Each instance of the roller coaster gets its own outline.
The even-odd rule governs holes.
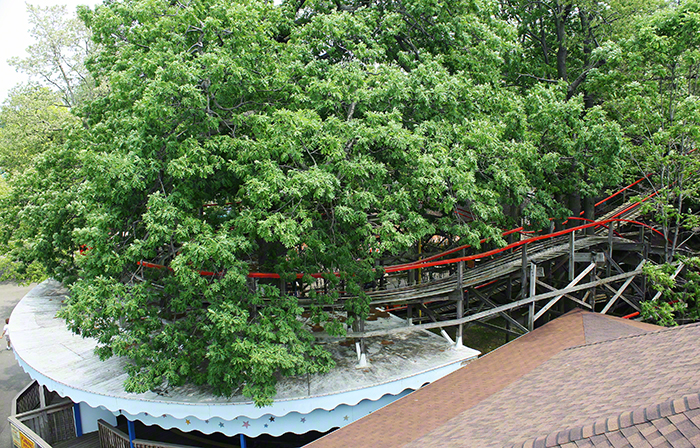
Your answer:
[[[363,341],[367,338],[437,329],[453,347],[462,347],[463,327],[477,324],[500,331],[510,336],[519,336],[574,307],[581,307],[595,312],[615,314],[629,318],[640,314],[640,302],[661,295],[649,287],[642,273],[643,264],[664,262],[668,248],[666,238],[656,227],[640,220],[642,204],[657,195],[658,191],[648,192],[646,184],[648,174],[596,203],[594,212],[597,219],[585,219],[580,216],[570,217],[564,224],[569,227],[555,232],[554,226],[539,232],[527,231],[521,226],[501,233],[510,242],[505,246],[477,252],[467,244],[434,254],[422,253],[419,259],[398,264],[382,266],[385,276],[366,287],[365,293],[370,297],[371,314],[366,320],[358,320],[346,336],[356,344],[359,366],[366,362]],[[251,272],[248,276],[255,288],[256,282],[278,282],[285,293],[290,285],[274,273]],[[365,324],[389,312],[404,318],[393,320],[393,325],[367,329]],[[342,316],[345,301],[354,297],[343,295],[329,307]],[[323,274],[309,274],[319,281],[310,287],[322,287]],[[303,306],[310,306],[312,301],[301,296],[298,302]],[[142,267],[161,268],[167,267],[143,262]],[[684,265],[678,263],[674,277],[682,271]],[[330,338],[324,333],[319,333],[317,339]],[[687,248],[679,247],[677,251],[691,253]],[[200,275],[217,275],[203,270]],[[482,246],[488,247],[489,241],[481,240]]]
[[[663,234],[654,226],[640,220],[642,204],[657,195],[658,191],[648,193],[643,183],[645,176],[596,203],[594,210],[599,219],[587,220],[579,216],[568,218],[569,228],[557,231],[552,227],[542,232],[526,232],[522,226],[502,233],[510,242],[507,246],[468,254],[469,246],[461,246],[406,263],[383,267],[386,275],[367,291],[373,313],[393,312],[403,317],[403,322],[388,328],[366,329],[362,320],[347,335],[356,342],[359,366],[365,362],[363,339],[428,330],[439,330],[448,342],[456,347],[461,347],[464,326],[479,324],[517,337],[576,306],[597,312],[614,314],[628,318],[638,316],[641,310],[640,302],[661,295],[647,285],[641,270],[645,264],[664,262],[668,247]],[[674,277],[684,268],[679,262]],[[333,306],[342,307],[345,296]],[[688,248],[680,247],[677,251],[691,253]]]

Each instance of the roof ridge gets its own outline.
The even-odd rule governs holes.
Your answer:
[[[676,398],[672,398],[660,403],[639,407],[631,411],[626,411],[609,417],[596,420],[592,423],[552,432],[547,435],[533,438],[507,446],[507,448],[549,448],[580,440],[586,439],[609,432],[617,431],[626,428],[662,418],[700,408],[700,393],[693,393]]]
[[[660,333],[672,331],[677,331],[700,326],[700,322],[687,324],[670,327],[663,327],[658,330],[648,331],[622,336],[615,338],[583,344],[563,349],[562,352],[579,349],[592,346],[610,343],[622,340],[653,335]]]
[[[507,347],[513,345],[523,337],[529,335],[543,327],[539,327],[531,331],[523,334],[505,343],[486,353],[479,356],[478,359],[482,359],[488,356],[493,354],[500,353]],[[588,312],[580,308],[575,308],[571,310],[551,321],[543,325],[544,326],[556,321],[557,319],[561,319],[566,317],[573,318],[578,314],[582,314]]]

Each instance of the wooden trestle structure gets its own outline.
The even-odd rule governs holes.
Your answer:
[[[400,311],[405,324],[365,330],[365,321],[356,322],[346,336],[355,340],[360,367],[366,364],[363,339],[394,334],[436,329],[452,344],[460,348],[464,325],[480,324],[516,337],[532,330],[537,326],[575,307],[581,307],[596,312],[622,315],[639,314],[641,301],[659,297],[660,293],[648,290],[641,270],[646,262],[664,262],[669,245],[660,232],[651,226],[635,220],[641,215],[640,204],[658,193],[646,194],[641,187],[646,176],[595,204],[597,220],[569,217],[570,227],[564,230],[535,233],[523,232],[522,227],[502,233],[512,241],[514,235],[520,238],[503,248],[467,255],[465,246],[439,254],[415,253],[397,261],[404,263],[387,267],[383,262],[386,274],[366,290],[372,309],[381,313]],[[257,281],[278,282],[283,293],[290,290],[278,274],[249,273],[250,288],[254,288]],[[348,297],[342,297],[326,308],[342,310]],[[312,287],[323,289],[322,274],[311,274],[320,282]],[[454,341],[444,329],[455,326]],[[298,302],[303,306],[311,306],[312,302],[302,297]],[[143,267],[162,268],[166,267],[143,262]],[[627,197],[646,197],[640,201],[630,202]],[[457,258],[443,259],[458,252],[462,254]],[[679,264],[674,277],[685,267]],[[676,252],[683,252],[684,248],[676,248]],[[497,319],[503,326],[492,323]],[[201,275],[215,275],[208,271]],[[321,334],[318,339],[328,338]]]
[[[596,312],[622,315],[639,314],[641,301],[651,299],[655,291],[648,291],[642,270],[645,263],[662,262],[664,258],[664,241],[659,232],[635,220],[640,214],[639,202],[627,202],[622,194],[615,205],[601,201],[598,221],[583,220],[582,225],[557,232],[525,236],[501,249],[470,255],[464,253],[458,258],[442,261],[407,263],[396,269],[387,269],[387,274],[367,293],[371,298],[370,306],[380,312],[400,310],[405,324],[368,331],[362,321],[346,336],[355,340],[360,368],[366,363],[363,339],[368,338],[436,329],[455,347],[461,347],[464,325],[478,324],[515,336],[521,335],[575,307],[579,307]],[[453,326],[454,339],[444,330]],[[684,268],[679,264],[675,276]],[[342,300],[335,307],[343,307]]]

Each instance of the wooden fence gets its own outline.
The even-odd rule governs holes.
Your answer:
[[[68,399],[63,399],[58,403],[46,406],[46,402],[57,401],[48,396],[44,388],[34,381],[22,390],[13,400],[11,414],[8,418],[12,434],[13,448],[51,448],[53,444],[78,438],[75,427],[74,403]],[[129,436],[103,420],[98,420],[98,435],[101,448],[130,448]],[[133,444],[134,448],[196,448],[196,447],[159,442],[140,439],[134,439]]]
[[[101,448],[130,448],[129,440],[129,436],[125,433],[102,420],[98,420],[99,437]],[[196,447],[159,442],[140,439],[134,439],[133,444],[134,448],[196,448]]]
[[[51,445],[13,416],[9,416],[8,419],[10,425],[12,440],[12,448],[52,448]]]
[[[103,448],[130,448],[129,437],[127,434],[114,427],[108,423],[102,420],[98,420],[98,426],[100,445]]]
[[[70,400],[66,402],[57,404],[15,415],[14,417],[25,426],[38,435],[44,440],[50,444],[73,439],[77,437],[75,429],[73,404]]]
[[[13,400],[11,415],[21,414],[37,409],[41,406],[41,400],[40,396],[43,391],[41,386],[35,381],[33,381],[20,392]]]
[[[15,421],[15,427],[19,433],[30,433],[39,437],[47,447],[51,444],[76,438],[73,409],[73,403],[67,399],[62,399],[57,403],[46,406],[46,402],[50,402],[51,395],[47,396],[45,389],[34,380],[13,399],[11,414]]]
[[[133,442],[134,444],[134,448],[197,448],[195,447],[182,445],[172,444],[161,442],[157,442],[139,439],[135,439]]]

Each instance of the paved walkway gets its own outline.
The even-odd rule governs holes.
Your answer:
[[[4,338],[0,343],[0,448],[12,448],[11,436],[7,419],[10,413],[11,402],[15,395],[31,381],[30,377],[19,367],[12,352],[4,349],[5,343]],[[28,291],[32,289],[35,285],[21,287],[11,283],[0,283],[0,322],[4,325],[5,318],[9,317],[14,307]]]

